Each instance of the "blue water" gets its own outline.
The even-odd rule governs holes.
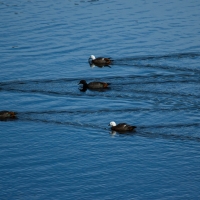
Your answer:
[[[99,0],[63,1],[8,1],[0,1],[0,110],[9,110],[17,112],[18,120],[0,122],[0,199],[143,199],[200,199],[200,65],[200,2],[196,0],[190,1],[128,1],[113,0],[103,1]],[[94,80],[103,81],[111,83],[109,90],[80,92],[78,84],[82,78],[89,82]],[[125,122],[137,126],[137,130],[132,134],[112,134],[108,126],[110,121]],[[91,68],[88,63],[88,59],[91,54],[97,56],[107,56],[115,60],[111,67],[97,67]]]

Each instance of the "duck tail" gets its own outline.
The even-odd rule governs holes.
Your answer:
[[[130,125],[129,130],[132,131],[136,128],[138,127],[135,126],[131,126]]]
[[[114,62],[114,59],[110,58],[107,58],[111,61],[109,62]]]
[[[105,83],[104,82],[103,87],[106,88],[110,85],[112,84],[110,83]]]
[[[138,127],[136,126],[131,126],[131,130],[133,130]]]

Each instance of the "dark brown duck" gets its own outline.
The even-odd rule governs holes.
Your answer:
[[[16,113],[11,111],[0,111],[0,119],[1,121],[11,119],[16,119]]]
[[[110,83],[102,82],[92,82],[88,83],[84,80],[82,80],[78,83],[83,85],[83,89],[82,87],[81,91],[86,91],[88,89],[103,89],[108,88],[109,84]]]
[[[119,132],[128,132],[135,131],[133,130],[137,127],[135,126],[129,125],[125,123],[116,124],[113,120],[112,122],[110,122],[109,126],[111,126],[111,130]]]
[[[93,65],[100,66],[108,66],[112,64],[113,60],[110,58],[101,57],[95,58],[94,54],[93,56],[92,54],[89,59],[89,62],[92,67]]]

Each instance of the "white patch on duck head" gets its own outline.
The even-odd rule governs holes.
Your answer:
[[[116,124],[113,120],[111,123],[110,121],[110,126],[113,127],[111,126],[116,126]]]
[[[94,60],[96,58],[94,57],[96,56],[92,55],[91,54],[90,59]]]

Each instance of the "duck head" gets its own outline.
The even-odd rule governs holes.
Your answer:
[[[93,64],[92,61],[95,60],[95,56],[93,55],[91,55],[88,60],[89,64],[92,65]]]
[[[91,55],[89,59],[94,60],[95,60],[95,56],[93,55]]]
[[[78,83],[80,84],[87,85],[87,82],[84,80],[82,80]]]
[[[112,127],[117,125],[116,124],[114,121],[111,121],[109,125],[110,126]]]

